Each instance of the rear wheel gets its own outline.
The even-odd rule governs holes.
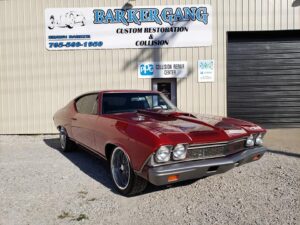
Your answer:
[[[63,152],[67,152],[75,149],[76,148],[76,144],[72,141],[70,140],[68,136],[65,128],[61,126],[59,136],[61,148],[62,153]]]
[[[119,147],[116,147],[113,151],[113,152],[110,159],[110,167],[113,180],[114,183],[118,191],[122,194],[126,196],[134,195],[142,192],[146,187],[148,182],[142,178],[136,175],[131,167],[127,154]]]

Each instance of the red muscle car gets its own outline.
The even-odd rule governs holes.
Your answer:
[[[110,167],[113,182],[120,193],[124,195],[131,195],[143,192],[148,182],[156,185],[164,185],[186,180],[204,177],[225,172],[235,167],[260,159],[266,151],[262,144],[266,130],[253,123],[231,118],[203,115],[195,115],[179,111],[162,93],[153,91],[114,90],[93,92],[84,94],[74,99],[54,115],[54,122],[59,131],[62,152],[74,149],[75,144],[79,144],[110,162]]]

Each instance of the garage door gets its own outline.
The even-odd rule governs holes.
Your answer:
[[[227,61],[227,73],[228,77],[227,82],[228,115],[234,117],[252,121],[270,128],[271,127],[277,128],[284,127],[300,127],[300,31],[283,31],[277,32],[228,32]]]

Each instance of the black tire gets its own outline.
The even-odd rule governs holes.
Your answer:
[[[110,158],[110,170],[113,182],[118,192],[125,196],[130,196],[138,194],[144,191],[147,186],[148,182],[146,180],[135,174],[131,166],[127,155],[123,149],[119,147],[116,147],[113,151]]]
[[[76,149],[76,143],[75,143],[71,140],[70,139],[68,136],[66,129],[63,127],[61,127],[59,131],[60,131],[59,135],[60,145],[61,148],[59,149],[63,152],[68,152]]]

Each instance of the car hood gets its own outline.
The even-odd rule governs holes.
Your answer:
[[[112,115],[118,120],[135,124],[149,130],[157,135],[168,137],[171,142],[173,140],[190,143],[203,143],[227,141],[248,136],[249,133],[264,132],[262,128],[252,123],[236,119],[210,115],[182,113],[183,112],[154,111],[140,110],[135,113],[124,113]]]

